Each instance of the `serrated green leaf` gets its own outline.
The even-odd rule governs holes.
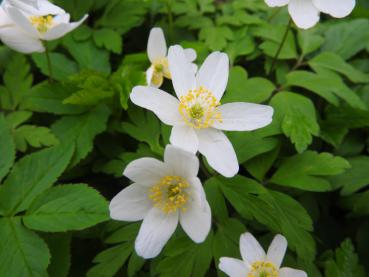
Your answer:
[[[45,127],[41,127],[32,125],[23,125],[15,130],[14,137],[17,149],[22,152],[26,151],[28,145],[32,147],[39,148],[45,146],[53,146],[59,143],[58,139],[52,134],[50,129]]]
[[[204,40],[206,45],[209,49],[214,51],[217,50],[221,50],[225,48],[227,44],[227,41],[233,39],[233,33],[231,29],[225,26],[217,27],[219,26],[208,26],[210,27],[205,27],[200,30],[199,35],[199,39]]]
[[[270,103],[275,108],[275,113],[274,120],[279,120],[281,123],[282,131],[291,141],[295,146],[297,152],[302,153],[312,142],[313,136],[317,136],[319,133],[319,126],[317,122],[317,119],[313,102],[309,98],[290,92],[280,92],[273,97]]]
[[[45,242],[33,232],[23,227],[19,218],[7,217],[9,218],[0,218],[0,276],[24,277],[26,276],[39,277],[43,277],[47,276],[47,268],[50,258],[49,250]]]
[[[321,47],[324,42],[324,38],[321,36],[317,34],[315,34],[313,30],[299,30],[298,37],[298,42],[301,49],[303,55],[306,55],[311,53],[317,50]]]
[[[350,168],[350,164],[343,158],[327,153],[319,153],[311,151],[307,151],[305,152],[288,158],[283,161],[276,172],[272,177],[270,181],[273,183],[284,186],[296,188],[308,191],[328,191],[332,189],[331,183],[325,177],[337,175],[343,173],[346,169]]]
[[[112,51],[113,53],[120,54],[122,51],[122,39],[120,35],[120,34],[115,31],[114,30],[105,28],[106,29],[101,29],[93,32],[93,37],[96,45],[100,47],[103,47],[108,50]]]
[[[16,152],[15,150],[15,146],[12,134],[10,129],[8,126],[2,113],[0,113],[0,151],[1,155],[0,162],[0,182],[4,176],[5,177],[8,172],[13,164],[15,157]]]
[[[59,120],[53,124],[51,128],[54,134],[57,136],[61,143],[71,144],[75,144],[76,146],[75,152],[72,160],[70,165],[75,165],[82,159],[86,157],[89,152],[93,150],[93,141],[96,135],[104,131],[107,127],[107,121],[111,111],[107,107],[103,105],[99,105],[93,109],[89,112],[78,116],[67,116],[63,117]]]
[[[14,129],[26,121],[32,116],[32,112],[26,111],[17,111],[7,114],[6,119],[7,123],[11,126],[10,127]]]
[[[23,222],[28,228],[40,231],[49,232],[63,232],[73,230],[79,230],[93,226],[108,219],[108,205],[106,200],[95,190],[83,184],[72,184],[70,185],[63,185],[51,188],[46,191],[36,199],[28,209],[26,214],[23,218]]]
[[[68,145],[60,145],[50,148],[42,150],[24,157],[15,164],[4,183],[0,188],[0,213],[4,215],[13,215],[19,212],[26,210],[37,196],[52,185],[63,172],[70,161],[74,148],[74,144]]]

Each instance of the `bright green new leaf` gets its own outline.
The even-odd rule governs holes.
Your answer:
[[[216,27],[213,26],[209,27],[205,27],[200,30],[199,37],[200,40],[204,40],[206,45],[209,49],[214,51],[217,50],[217,51],[221,50],[225,48],[227,44],[227,41],[232,40],[234,35],[230,28],[229,28],[225,26]]]
[[[17,150],[24,152],[28,149],[28,145],[35,148],[39,148],[45,146],[52,146],[58,144],[58,140],[53,133],[51,133],[50,129],[45,127],[41,127],[32,125],[23,125],[15,130],[14,134],[14,138],[16,145]]]
[[[32,112],[26,111],[16,111],[6,115],[6,121],[10,126],[10,127],[14,129],[26,121],[32,116]]]
[[[111,51],[116,54],[120,54],[122,51],[122,46],[123,48],[122,42],[122,38],[119,33],[111,29],[110,29],[104,28],[106,29],[101,29],[93,32],[93,38],[95,42],[96,45],[100,47],[104,47],[106,49]]]
[[[317,122],[317,119],[313,102],[308,98],[301,95],[289,92],[280,92],[272,98],[270,104],[274,107],[275,111],[274,120],[277,120],[281,122],[281,127],[285,135],[290,138],[291,142],[295,145],[297,152],[302,153],[312,142],[313,136],[317,136],[319,133],[319,126]]]
[[[15,157],[16,152],[15,151],[15,146],[11,130],[8,126],[6,121],[2,113],[0,113],[0,151],[1,155],[0,162],[0,182],[4,176],[5,177],[9,170],[13,164]]]
[[[53,185],[56,180],[63,172],[69,163],[73,152],[74,147],[73,143],[68,145],[60,145],[45,149],[26,156],[21,159],[15,164],[10,173],[0,188],[0,214],[7,215],[14,215],[27,209],[35,198],[45,190]]]
[[[81,159],[85,158],[88,154],[93,148],[93,141],[96,135],[104,131],[107,127],[107,121],[111,111],[107,107],[103,105],[99,105],[94,108],[89,112],[81,115],[75,116],[67,116],[63,117],[52,125],[52,129],[53,133],[57,136],[61,143],[70,144],[74,144],[75,142],[76,147],[74,155],[71,164],[74,165],[78,163]]]
[[[95,190],[83,184],[74,184],[72,185],[62,185],[51,188],[46,191],[36,199],[28,209],[26,214],[23,218],[23,222],[28,228],[40,231],[49,232],[63,232],[73,230],[79,230],[90,227],[108,219],[108,205],[106,200]]]
[[[37,235],[33,232],[23,227],[19,218],[9,217],[7,218],[0,218],[0,276],[23,277],[43,277],[47,276],[47,269],[50,259],[50,255],[49,250],[45,242]]]
[[[327,153],[319,153],[311,151],[307,151],[288,158],[283,160],[277,171],[272,177],[270,181],[273,183],[284,186],[296,188],[308,191],[328,191],[332,189],[331,183],[325,177],[337,175],[343,173],[346,169],[350,168],[350,164],[343,158]]]

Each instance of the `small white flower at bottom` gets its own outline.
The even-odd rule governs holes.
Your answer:
[[[306,272],[286,267],[280,268],[287,248],[287,241],[285,237],[281,235],[276,235],[268,249],[267,254],[259,243],[251,233],[244,233],[240,238],[240,250],[243,261],[237,259],[226,257],[220,258],[219,269],[231,277],[307,277]]]
[[[138,221],[144,219],[135,242],[135,249],[138,255],[147,259],[157,257],[176,229],[179,223],[188,236],[196,243],[202,243],[206,238],[211,228],[211,211],[201,183],[197,176],[199,168],[199,160],[194,154],[168,144],[165,150],[163,162],[153,158],[142,158],[131,162],[122,173],[135,183],[124,189],[113,198],[109,206],[111,218],[124,221]]]

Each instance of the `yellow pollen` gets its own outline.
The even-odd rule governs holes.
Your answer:
[[[185,213],[186,209],[185,206],[189,198],[189,193],[185,190],[190,186],[185,179],[179,176],[166,176],[161,179],[159,183],[150,188],[150,193],[149,197],[153,202],[155,207],[159,208],[166,214],[175,212],[179,209]]]
[[[186,95],[181,97],[180,100],[179,111],[187,125],[197,129],[208,128],[212,126],[216,122],[222,122],[222,117],[220,112],[217,108],[220,104],[213,94],[208,90],[202,87],[198,88],[200,89],[190,90]]]
[[[153,68],[153,72],[151,81],[155,86],[160,87],[162,84],[164,80],[164,78],[171,79],[171,75],[169,69],[168,59],[166,58],[157,58],[152,64]]]
[[[277,277],[279,276],[279,272],[277,268],[273,263],[265,261],[256,261],[258,262],[254,262],[251,266],[251,269],[249,273],[248,272],[247,277]]]
[[[48,31],[48,30],[53,24],[53,16],[49,15],[45,16],[30,16],[30,18],[29,19],[33,26],[35,26],[40,33],[44,33]]]

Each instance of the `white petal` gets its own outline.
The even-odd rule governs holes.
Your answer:
[[[53,19],[54,24],[67,23],[67,25],[70,21],[70,14],[66,13],[62,14],[60,14],[56,15]]]
[[[61,23],[50,29],[44,34],[42,36],[43,39],[46,40],[54,40],[63,37],[63,36],[77,28],[87,19],[88,15],[84,15],[84,17],[80,20],[78,22],[68,23]]]
[[[148,212],[152,207],[152,204],[149,198],[149,188],[139,184],[135,183],[120,191],[111,201],[109,207],[110,213],[110,217],[116,220],[131,221],[135,221],[142,220]]]
[[[148,57],[151,62],[155,62],[153,61],[158,58],[162,58],[166,57],[167,51],[167,47],[164,34],[162,29],[157,27],[151,29],[149,36],[147,48]]]
[[[247,233],[242,234],[240,238],[240,249],[241,255],[244,261],[251,265],[255,262],[258,261],[264,261],[266,256],[265,252],[261,245],[259,243],[251,233],[247,232]]]
[[[201,86],[211,91],[219,101],[222,97],[224,92],[227,85],[229,72],[229,60],[227,54],[219,52],[212,52],[206,59],[200,68],[197,74],[197,86],[199,87]]]
[[[39,37],[39,33],[36,28],[32,25],[28,18],[22,14],[22,12],[11,6],[8,6],[5,10],[5,11],[14,23],[26,33],[30,37],[38,38]]]
[[[249,270],[243,261],[237,259],[225,257],[221,257],[223,258],[220,258],[219,269],[225,273],[230,277],[246,277],[249,272]]]
[[[135,243],[135,249],[138,255],[146,259],[154,258],[159,254],[171,236],[174,232],[177,226],[178,222],[178,213],[167,214],[163,213],[160,209],[152,208],[144,219],[137,237]]]
[[[285,237],[281,235],[277,234],[274,238],[271,244],[268,249],[267,254],[267,260],[271,262],[276,266],[279,268],[281,265],[287,249],[287,241]]]
[[[158,89],[151,87],[139,86],[135,86],[130,96],[130,98],[133,103],[143,108],[150,110],[164,123],[168,125],[179,125],[184,124],[182,117],[178,111],[179,103],[178,99],[168,93]]]
[[[301,270],[291,269],[293,268],[284,267],[279,270],[279,277],[308,277],[307,273]]]
[[[236,154],[231,143],[225,134],[221,131],[211,128],[206,129],[200,129],[196,131],[199,141],[199,152],[206,157],[207,161],[212,168],[221,174],[226,177],[232,177],[238,173],[239,166]]]
[[[134,182],[135,182],[149,186],[154,184],[159,181],[162,177],[167,176],[170,171],[166,165],[162,162],[156,159],[152,158],[140,158],[129,163],[122,174]]]
[[[38,0],[38,10],[42,13],[39,15],[53,15],[64,14],[65,12],[66,11],[61,8],[46,0]]]
[[[270,7],[281,7],[286,5],[291,1],[289,0],[265,0],[266,4]]]
[[[20,10],[28,16],[33,15],[37,16],[52,15],[62,14],[66,12],[65,11],[59,7],[53,4],[46,0],[40,0],[34,1],[26,0],[28,1],[20,0],[12,0],[7,2],[14,6],[18,9]]]
[[[322,12],[330,15],[337,18],[342,18],[347,16],[351,13],[355,6],[356,2],[355,0],[313,0],[314,5]]]
[[[43,52],[45,51],[44,47],[39,39],[27,36],[20,28],[16,27],[3,27],[5,28],[0,28],[0,38],[4,44],[8,45],[11,48],[19,52],[27,54],[37,52]]]
[[[170,143],[174,145],[184,149],[185,150],[194,153],[196,153],[199,147],[199,141],[197,136],[196,133],[193,128],[186,125],[182,125],[184,126],[174,126],[172,129],[170,137]]]
[[[13,21],[9,18],[2,7],[0,5],[0,28],[5,27],[5,26],[9,27],[9,25],[13,25]]]
[[[197,56],[197,54],[195,50],[191,48],[187,48],[189,49],[184,49],[184,52],[186,57],[189,62],[194,62],[192,61],[196,60]]]
[[[207,201],[204,197],[205,194],[202,188],[202,192],[197,192],[196,190],[192,190],[195,195],[192,195],[190,201],[186,206],[186,210],[184,212],[180,211],[180,223],[183,229],[187,234],[194,242],[199,243],[203,242],[206,238],[210,230],[211,226],[211,210],[209,205]]]
[[[271,106],[248,103],[236,102],[238,103],[230,103],[222,105],[218,108],[222,116],[222,122],[216,121],[214,122],[213,127],[217,129],[231,131],[251,131],[257,129],[262,128],[266,126],[272,122],[273,110]]]
[[[157,87],[153,84],[151,82],[154,70],[154,68],[155,67],[151,66],[147,69],[146,74],[146,81],[148,86],[150,86],[158,88],[159,87]]]
[[[307,29],[312,27],[317,23],[318,23],[320,18],[319,14],[319,10],[313,5],[312,0],[290,0],[290,2],[288,8],[290,14],[293,20],[298,27],[303,29]]]
[[[167,145],[165,149],[164,156],[164,160],[165,164],[173,170],[173,174],[182,177],[186,179],[196,177],[198,173],[199,169],[199,161],[196,155],[190,152],[186,151],[181,148],[171,145]]]
[[[193,68],[191,64],[187,59],[184,51],[182,47],[178,45],[176,45],[169,48],[168,56],[169,68],[171,74],[173,86],[178,98],[182,96],[187,94],[190,90],[195,89],[196,85],[196,81],[194,71],[193,73]]]

